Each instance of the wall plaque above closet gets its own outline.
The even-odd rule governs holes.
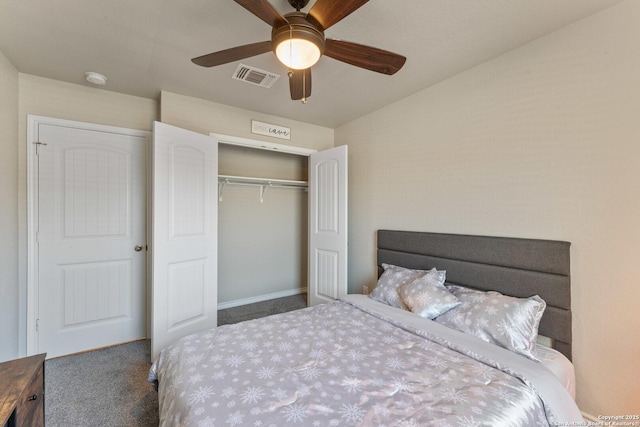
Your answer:
[[[273,151],[278,151],[284,153],[307,156],[317,152],[317,150],[307,148],[275,143],[227,135],[214,133],[210,133],[209,135],[218,139],[218,143],[247,147],[252,148]]]

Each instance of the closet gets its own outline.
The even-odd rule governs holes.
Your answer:
[[[308,208],[308,155],[314,151],[306,149],[291,153],[273,149],[267,150],[249,145],[245,142],[241,145],[235,144],[232,138],[224,135],[210,135],[218,139],[218,308],[221,309],[306,292],[307,284]]]
[[[232,158],[238,154],[229,150],[250,150],[250,157],[265,149],[263,160],[268,165],[273,151],[308,156],[308,193],[306,197],[308,215],[303,212],[302,199],[291,199],[291,208],[298,211],[299,224],[293,226],[301,240],[289,253],[296,253],[298,266],[294,280],[306,281],[309,306],[335,299],[347,292],[347,147],[343,146],[319,152],[300,153],[296,147],[288,147],[221,135],[207,136],[157,122],[154,124],[153,161],[153,210],[151,256],[152,260],[152,360],[163,347],[185,335],[217,326],[218,281],[248,276],[253,287],[262,278],[268,283],[269,268],[248,269],[253,232],[242,233],[242,226],[270,227],[250,217],[267,205],[269,197],[277,198],[284,191],[301,192],[305,184],[303,179],[290,179],[257,174],[261,162],[251,161],[252,170],[245,173],[239,168],[219,173],[218,164],[219,154]],[[247,205],[228,212],[225,203],[235,196],[228,189],[233,186],[253,191],[256,196],[252,206]],[[275,238],[261,239],[272,244],[258,248],[257,255],[278,257],[278,249],[287,232],[269,229]],[[227,265],[224,245],[219,245],[220,238],[231,240],[235,246],[234,259]],[[230,218],[235,220],[234,231],[227,236],[224,221]],[[306,248],[306,273],[301,255]],[[275,211],[266,216],[278,219],[279,213]],[[309,220],[302,230],[305,214]],[[226,161],[223,168],[233,163]]]

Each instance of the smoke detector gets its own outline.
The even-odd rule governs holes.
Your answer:
[[[85,79],[89,82],[96,85],[101,85],[101,86],[106,84],[107,79],[104,75],[94,72],[85,72]]]

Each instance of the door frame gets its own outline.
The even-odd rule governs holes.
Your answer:
[[[147,168],[146,179],[147,184],[145,189],[146,207],[145,227],[148,241],[150,230],[150,202],[149,191],[150,161],[149,157],[150,143],[152,132],[146,131],[49,117],[28,114],[27,119],[27,247],[27,272],[26,313],[21,314],[21,318],[26,318],[26,356],[35,355],[37,344],[36,320],[38,315],[38,298],[39,286],[37,270],[38,262],[37,244],[38,206],[38,168],[36,152],[38,144],[39,125],[43,124],[132,136],[145,138],[145,150]],[[149,333],[149,264],[149,257],[147,253],[146,278],[145,288],[147,305],[145,316],[147,327],[147,337]]]
[[[344,163],[339,166],[343,177],[339,180],[344,186],[344,200],[340,204],[339,217],[343,220],[340,236],[345,239],[341,244],[339,261],[340,263],[335,290],[337,299],[348,293],[348,147],[345,145],[318,150],[295,146],[275,143],[241,137],[221,134],[210,132],[209,135],[218,139],[218,144],[234,145],[254,149],[279,152],[296,155],[308,158],[308,173],[309,193],[311,197],[312,187],[315,183],[311,183],[311,166],[312,158],[318,155],[326,154],[330,151],[334,153],[340,153]],[[311,210],[314,203],[310,197],[307,206],[308,227],[307,282],[307,303],[310,307],[315,303],[320,303],[329,301],[321,297],[311,297],[317,290],[317,280],[311,276],[312,272],[311,267],[316,263],[311,261],[312,251],[312,242],[311,235],[312,219]]]

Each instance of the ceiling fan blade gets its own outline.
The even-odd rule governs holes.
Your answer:
[[[293,100],[306,100],[311,94],[311,70],[312,69],[308,68],[304,70],[292,70],[292,74],[289,78],[291,98]]]
[[[384,74],[392,75],[401,69],[407,58],[395,53],[372,47],[344,41],[332,39],[326,39],[324,55],[328,56],[340,61],[362,68]]]
[[[192,62],[200,66],[209,67],[220,65],[261,54],[271,51],[271,41],[264,41],[232,48],[208,54],[198,57],[192,59]]]
[[[308,13],[307,20],[320,29],[325,30],[341,20],[356,10],[369,1],[367,0],[342,0],[338,1],[334,0],[317,0],[316,2]]]
[[[236,0],[234,1],[246,9],[265,22],[273,27],[278,27],[287,23],[286,19],[273,7],[273,5],[266,0]]]

